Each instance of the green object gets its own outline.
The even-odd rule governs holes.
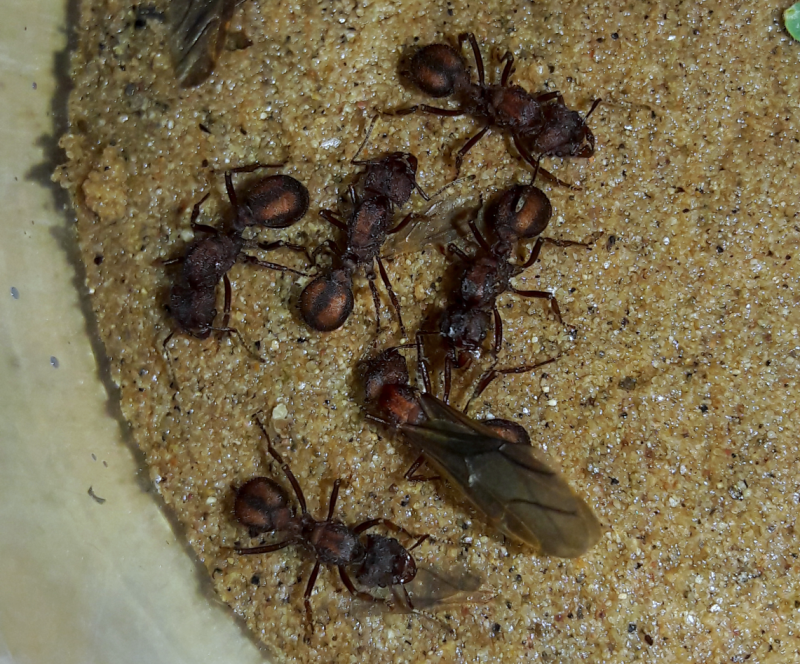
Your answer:
[[[800,41],[800,1],[784,11],[784,22],[787,30],[794,39]]]

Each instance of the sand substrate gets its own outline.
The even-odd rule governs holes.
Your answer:
[[[698,662],[791,661],[798,657],[800,458],[797,423],[800,229],[797,194],[800,175],[798,45],[779,23],[782,6],[760,3],[586,2],[244,1],[230,26],[238,50],[225,50],[212,77],[195,89],[180,89],[173,79],[161,1],[144,12],[117,0],[83,0],[68,132],[61,141],[68,160],[58,176],[74,199],[79,242],[103,341],[122,395],[122,410],[148,462],[152,480],[221,594],[279,661],[316,662]],[[312,210],[288,231],[258,231],[258,240],[287,239],[313,247],[337,232],[317,216],[322,206],[335,209],[356,169],[349,163],[375,110],[430,101],[399,83],[398,59],[414,45],[451,39],[464,30],[475,31],[492,77],[507,49],[517,55],[515,82],[533,91],[561,90],[569,106],[586,110],[597,96],[605,100],[590,119],[599,146],[592,161],[546,160],[545,166],[584,190],[545,187],[557,211],[546,235],[579,240],[603,233],[593,248],[544,249],[540,260],[515,281],[519,289],[553,288],[569,327],[559,325],[541,302],[507,294],[500,299],[506,339],[499,359],[503,367],[561,355],[544,373],[509,377],[491,385],[469,412],[517,420],[597,513],[605,530],[600,543],[577,561],[540,557],[528,548],[505,542],[444,483],[407,484],[401,477],[414,455],[402,440],[366,421],[357,399],[356,362],[368,352],[400,342],[386,293],[379,337],[366,280],[356,279],[356,311],[342,330],[322,335],[303,326],[294,304],[308,279],[237,264],[233,269],[233,325],[267,360],[259,364],[235,337],[175,337],[163,346],[174,325],[164,307],[175,270],[159,263],[186,250],[191,206],[210,191],[199,221],[216,226],[228,211],[221,172],[236,165],[279,161],[311,191]],[[305,643],[302,595],[312,562],[304,550],[288,549],[268,556],[238,557],[224,547],[255,543],[231,517],[232,488],[257,475],[281,477],[275,464],[266,464],[252,416],[259,411],[281,436],[277,446],[290,462],[316,514],[323,513],[334,478],[343,478],[338,514],[349,524],[380,515],[433,538],[414,552],[421,566],[478,571],[498,597],[486,604],[449,607],[435,615],[453,631],[416,615],[386,615],[353,601],[334,572],[322,572],[312,598],[316,634]],[[419,156],[421,185],[432,192],[453,178],[453,152],[481,126],[471,119],[412,116],[379,120],[368,155],[401,149]],[[410,331],[444,304],[449,284],[445,257],[431,248],[387,262]],[[462,170],[484,196],[530,177],[504,136],[496,132],[471,150]],[[302,258],[287,252],[269,258],[304,270]]]

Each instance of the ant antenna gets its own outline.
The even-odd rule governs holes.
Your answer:
[[[375,115],[372,119],[362,143],[354,156],[351,160],[351,164],[357,165],[361,164],[370,163],[367,161],[360,161],[357,159],[360,154],[366,145],[370,137],[379,115]]]

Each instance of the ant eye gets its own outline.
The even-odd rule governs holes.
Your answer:
[[[467,76],[465,63],[459,53],[449,46],[442,44],[434,44],[419,49],[412,58],[410,65],[410,77],[416,86],[431,97],[445,97],[453,94],[465,81]]]

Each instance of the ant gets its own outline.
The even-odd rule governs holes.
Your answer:
[[[199,339],[205,339],[214,331],[239,334],[229,324],[232,295],[228,272],[238,260],[271,269],[305,275],[297,270],[242,254],[242,250],[249,245],[264,251],[286,248],[309,255],[304,247],[282,241],[250,244],[242,236],[247,227],[260,226],[277,229],[289,227],[305,215],[309,206],[309,195],[305,186],[290,176],[280,174],[259,179],[240,199],[233,186],[232,176],[236,173],[248,173],[263,168],[276,168],[284,164],[255,164],[229,170],[224,173],[227,194],[234,215],[227,228],[220,229],[197,223],[201,207],[210,194],[206,194],[193,208],[191,216],[191,229],[208,234],[192,242],[182,257],[163,261],[163,265],[181,263],[181,270],[170,289],[168,309],[181,330]],[[214,327],[216,316],[216,287],[221,278],[224,282],[225,294],[224,317],[221,327]],[[164,342],[164,347],[174,334],[174,330]]]
[[[373,120],[362,144],[350,164],[365,166],[366,170],[360,179],[362,184],[360,194],[351,184],[348,195],[353,206],[346,223],[330,210],[320,210],[321,217],[347,234],[344,248],[330,239],[316,250],[328,248],[338,257],[338,267],[329,269],[308,284],[300,296],[300,312],[305,322],[313,329],[326,332],[341,328],[353,310],[352,276],[361,265],[365,268],[376,312],[377,327],[380,333],[380,306],[373,263],[377,263],[379,271],[397,315],[402,337],[406,334],[399,303],[379,254],[386,237],[403,230],[414,216],[410,214],[391,229],[395,207],[403,207],[415,189],[427,202],[428,197],[416,182],[417,158],[413,155],[399,151],[375,160],[357,160],[358,156],[368,140],[378,115]]]
[[[469,227],[479,246],[477,256],[470,256],[453,244],[448,244],[448,251],[459,257],[463,265],[455,296],[440,318],[438,334],[446,341],[444,402],[449,402],[452,367],[462,368],[467,365],[459,350],[476,351],[481,348],[490,328],[490,320],[494,318],[494,342],[493,353],[496,357],[502,347],[503,335],[502,320],[496,302],[500,295],[508,291],[522,296],[548,300],[553,313],[559,323],[563,322],[558,302],[551,292],[540,290],[519,290],[511,285],[510,280],[534,264],[546,242],[560,247],[588,245],[579,242],[540,237],[552,218],[552,207],[547,195],[540,189],[531,184],[512,186],[499,194],[488,207],[485,216],[486,224],[497,240],[491,245],[480,232],[474,220],[469,220]],[[538,237],[528,259],[519,265],[510,260],[515,243]]]
[[[282,532],[287,538],[277,543],[253,547],[235,547],[236,553],[249,555],[269,553],[297,544],[308,548],[317,559],[310,576],[303,596],[308,628],[313,633],[312,611],[310,599],[322,564],[337,567],[341,580],[352,596],[365,601],[376,602],[384,601],[366,592],[357,590],[346,569],[355,567],[354,576],[359,585],[371,588],[402,586],[408,606],[413,606],[405,586],[416,576],[416,564],[410,552],[428,539],[428,535],[417,537],[387,519],[370,519],[351,528],[333,518],[341,481],[337,479],[333,484],[326,520],[318,521],[308,513],[304,494],[289,466],[273,446],[263,424],[256,420],[266,440],[268,452],[280,466],[295,493],[301,512],[299,517],[285,490],[274,480],[264,477],[256,477],[237,489],[234,504],[234,515],[239,522],[249,528],[250,537],[269,532]],[[408,550],[397,539],[380,535],[367,535],[363,543],[360,534],[380,524],[417,540]]]
[[[537,161],[532,155],[588,158],[594,154],[595,138],[586,122],[601,100],[595,100],[585,117],[567,107],[560,92],[550,92],[534,96],[521,87],[508,83],[513,72],[514,55],[507,51],[501,60],[506,62],[499,84],[486,85],[483,60],[474,33],[461,33],[458,38],[460,48],[469,40],[474,55],[478,74],[478,84],[471,82],[467,66],[460,53],[447,44],[433,44],[418,49],[410,60],[408,71],[402,71],[418,89],[435,98],[454,97],[461,103],[458,109],[444,109],[422,104],[395,111],[393,115],[405,115],[419,111],[445,117],[473,116],[484,121],[485,125],[463,145],[456,155],[456,177],[460,171],[464,156],[494,127],[508,131],[519,154],[530,166],[537,167]],[[560,185],[579,190],[579,187],[564,182],[542,169],[545,175]]]
[[[586,503],[573,491],[562,477],[539,459],[530,444],[530,437],[521,426],[506,420],[475,421],[432,395],[429,372],[419,333],[416,339],[418,367],[424,386],[423,393],[410,385],[407,362],[397,349],[413,345],[390,348],[362,364],[365,404],[375,413],[366,415],[369,419],[398,430],[420,455],[404,475],[410,481],[434,480],[444,476],[504,535],[539,548],[545,554],[566,557],[580,556],[595,543],[601,535],[599,522]],[[433,477],[420,477],[415,472],[427,461],[441,474]],[[523,373],[556,360],[552,358],[538,364],[494,373]]]

